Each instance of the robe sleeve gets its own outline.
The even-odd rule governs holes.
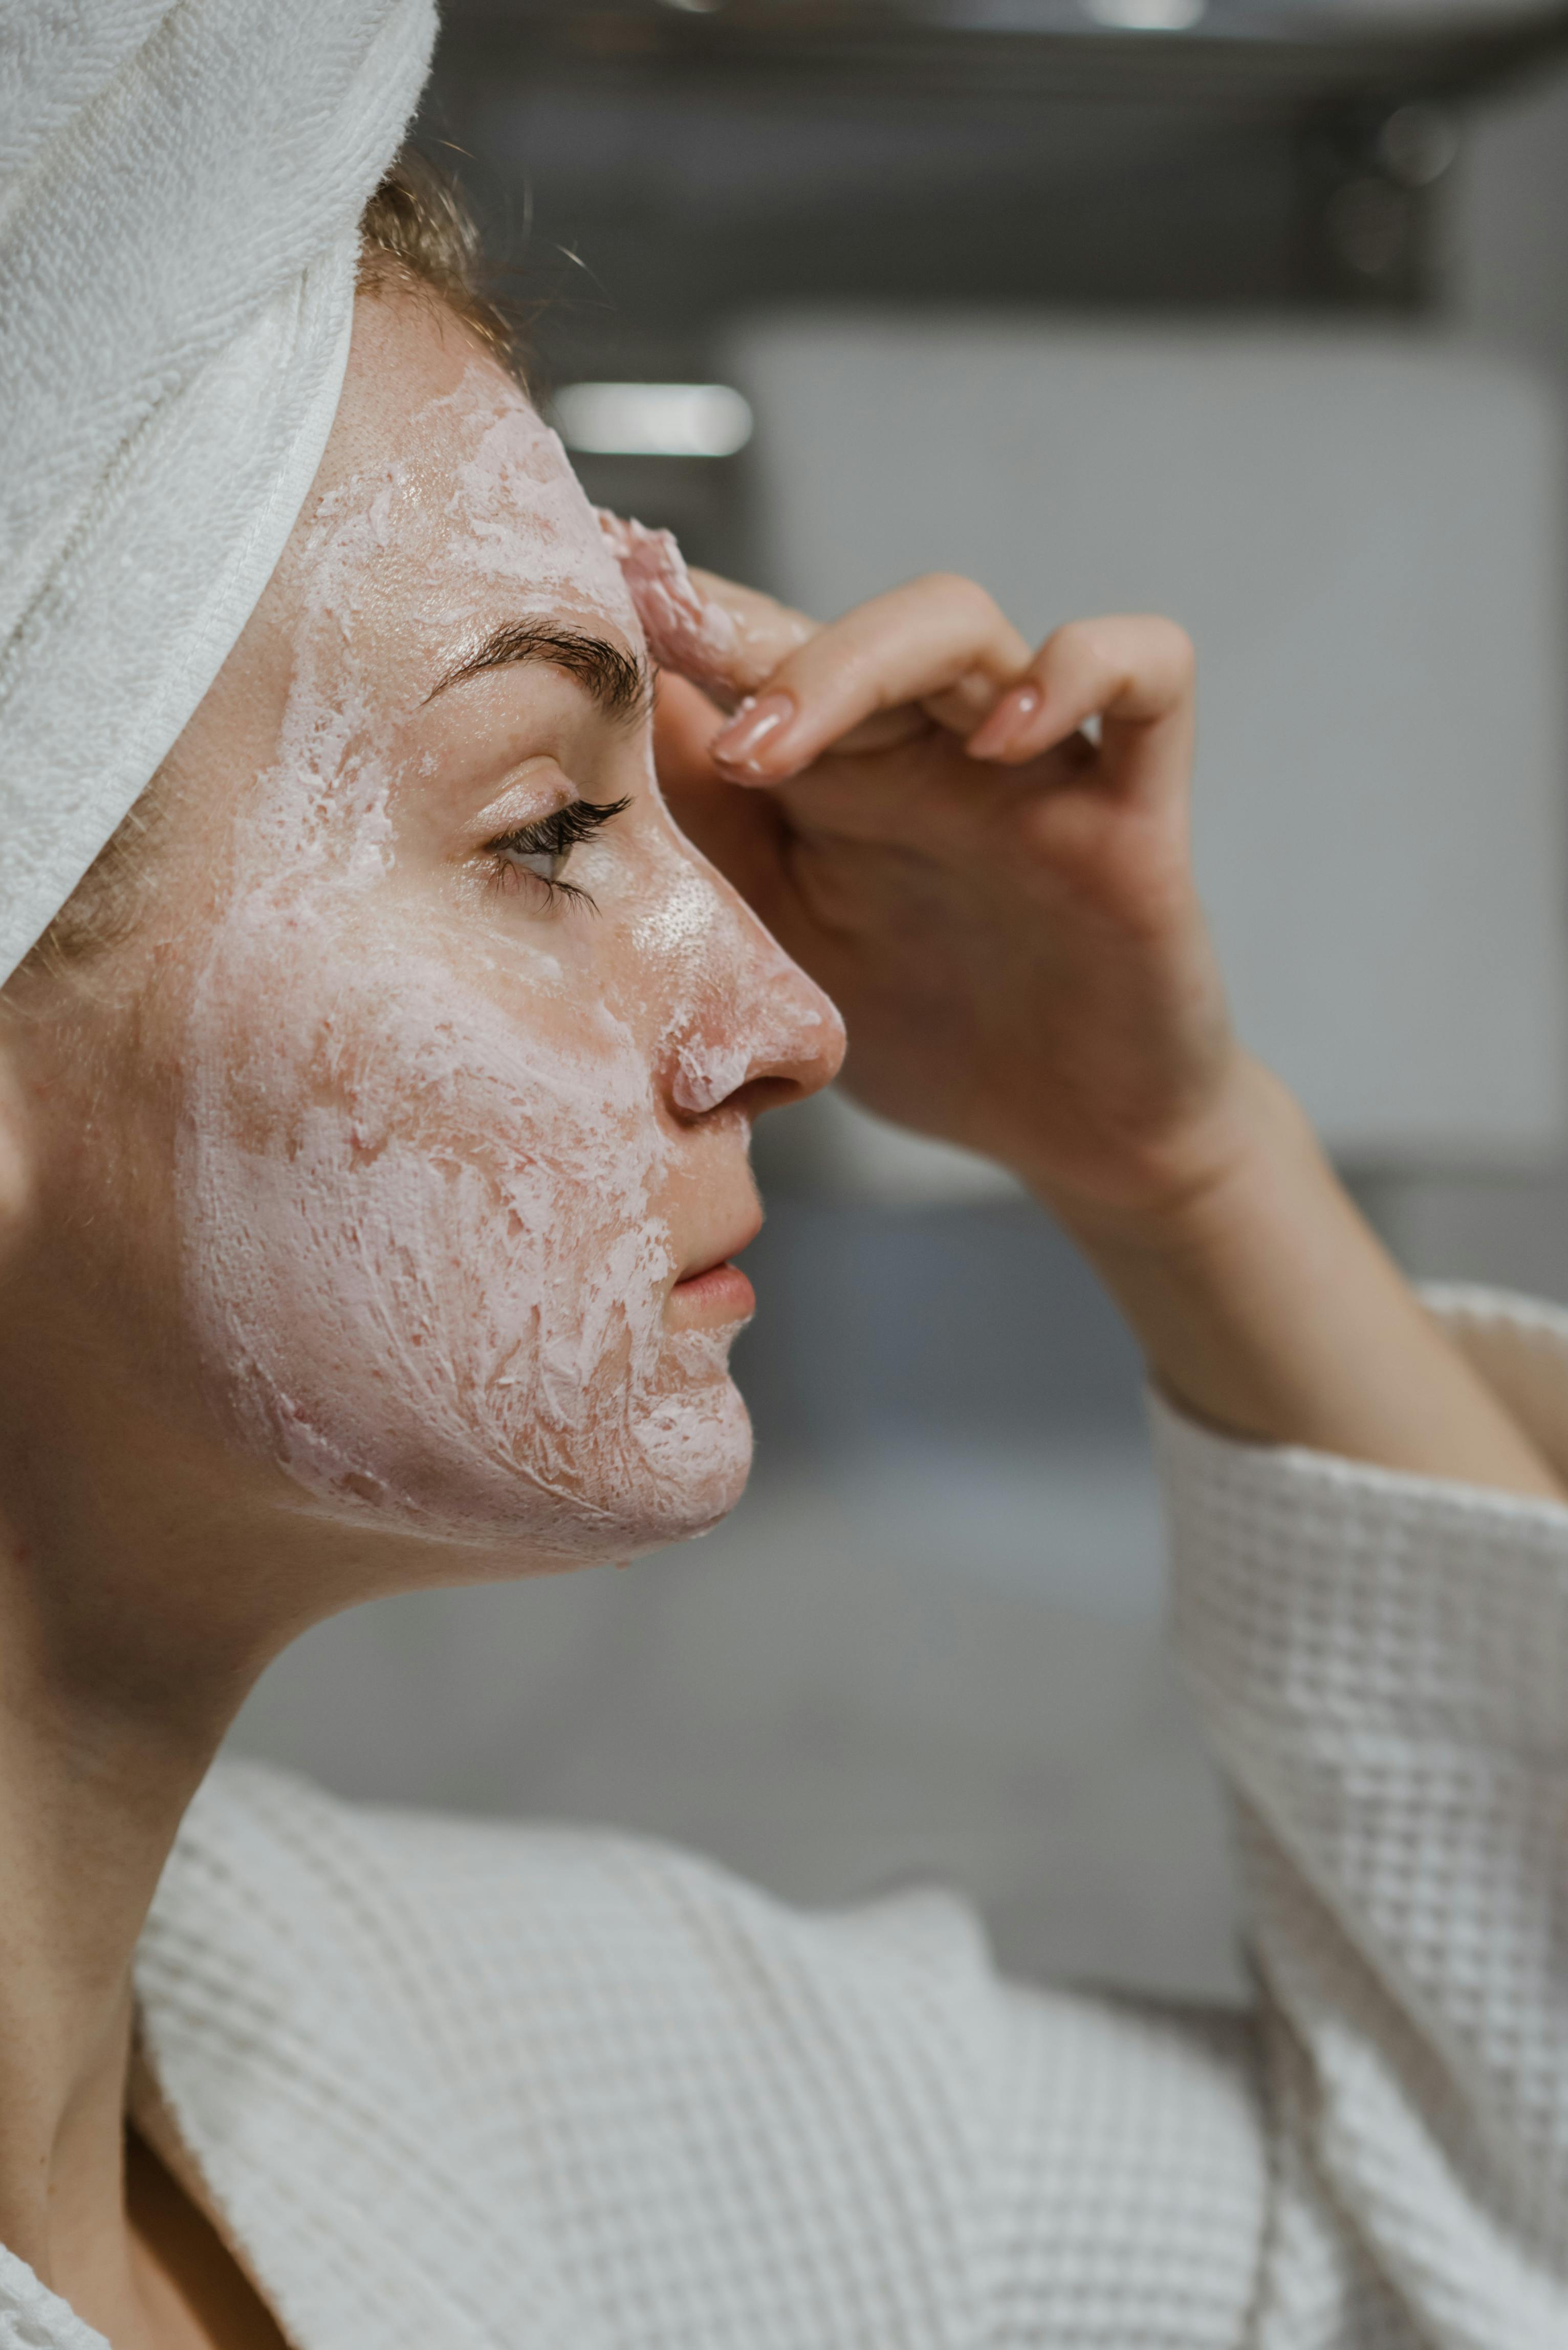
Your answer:
[[[1262,2163],[1256,2265],[1234,2339],[1271,2350],[1370,2350],[1407,2344],[1461,2350],[1558,2350],[1568,2344],[1568,1507],[1359,1466],[1316,1453],[1229,1441],[1156,1404],[1156,1435],[1172,1548],[1174,1641],[1235,1804],[1258,2002],[1251,2031]],[[1446,1290],[1429,1299],[1494,1388],[1556,1463],[1568,1470],[1568,1315],[1483,1293]],[[1199,2101],[1189,2175],[1230,2161],[1236,2220],[1245,2176],[1234,2113],[1206,2134]]]

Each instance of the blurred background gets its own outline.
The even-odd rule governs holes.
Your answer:
[[[1034,636],[1077,611],[1158,607],[1193,629],[1203,668],[1199,862],[1245,1032],[1304,1095],[1367,1211],[1411,1270],[1568,1296],[1568,1050],[1563,418],[1568,399],[1568,10],[1427,0],[452,0],[421,140],[463,180],[526,321],[531,374],[595,498],[677,531],[688,554],[826,614],[920,568],[973,571]],[[748,1258],[762,1305],[738,1361],[760,1440],[753,1489],[722,1533],[632,1571],[385,1603],[323,1627],[272,1669],[234,1741],[363,1796],[607,1822],[697,1844],[795,1898],[830,1902],[935,1876],[974,1895],[1011,1969],[1223,1998],[1241,1991],[1223,1808],[1160,1641],[1164,1567],[1136,1356],[1106,1302],[1043,1215],[990,1168],[888,1131],[833,1097],[761,1130],[768,1226]]]

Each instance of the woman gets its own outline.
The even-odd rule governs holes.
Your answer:
[[[1567,2132],[1558,1955],[1568,1632],[1568,1328],[1551,1310],[1451,1301],[1444,1336],[1359,1225],[1291,1103],[1231,1036],[1186,858],[1191,658],[1167,622],[1094,621],[1031,651],[967,583],[919,581],[819,632],[744,592],[687,577],[668,545],[597,519],[490,342],[450,231],[395,174],[366,212],[343,376],[260,307],[232,321],[246,398],[283,350],[255,432],[296,402],[249,532],[192,505],[170,540],[192,572],[120,617],[156,670],[151,683],[107,646],[130,746],[84,703],[76,753],[57,675],[147,453],[116,409],[73,528],[17,533],[35,588],[6,642],[7,931],[16,963],[0,998],[3,1273],[0,2341],[37,2350],[570,2344],[1544,2345],[1568,2336]],[[1148,1351],[1176,1551],[1179,1637],[1242,1819],[1260,1993],[1251,2018],[1187,2019],[1000,1982],[963,1909],[932,1898],[805,1918],[689,1857],[613,1838],[362,1814],[271,1772],[209,1766],[244,1689],[300,1627],[374,1592],[625,1559],[713,1523],[740,1491],[749,1439],[723,1357],[751,1299],[730,1259],[755,1229],[749,1124],[832,1075],[842,1035],[822,982],[845,1009],[865,1097],[1017,1168],[1100,1265]],[[229,136],[208,143],[221,182],[259,119],[268,156],[309,93],[380,91],[355,152],[369,184],[395,145],[420,61],[386,72],[388,16],[270,22],[242,105],[231,88],[243,11],[105,12],[126,53],[82,97],[78,161],[146,100],[198,112],[181,43],[213,33]],[[654,778],[649,648],[659,658],[659,770],[708,865],[669,816]],[[73,408],[63,477],[99,413]]]

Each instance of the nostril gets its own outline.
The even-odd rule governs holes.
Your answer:
[[[678,1050],[671,1093],[676,1107],[693,1117],[711,1110],[738,1092],[751,1075],[755,1055],[747,1045],[737,1041],[722,1045],[705,1044],[693,1040],[683,1043]]]
[[[789,1033],[717,1040],[687,1037],[676,1048],[670,1096],[676,1108],[688,1117],[701,1117],[727,1103],[739,1104],[752,1115],[806,1097],[832,1079],[843,1057],[844,1032],[836,1012],[802,1035],[798,1024]]]
[[[844,1058],[845,1027],[835,1004],[817,986],[774,948],[767,965],[753,975],[753,984],[722,1001],[715,991],[700,1008],[692,1004],[667,1037],[667,1080],[670,1105],[684,1117],[698,1118],[726,1104],[741,1107],[750,1115],[811,1095],[831,1080]]]
[[[813,1082],[803,1082],[794,1075],[770,1074],[753,1078],[732,1097],[734,1104],[753,1121],[767,1111],[790,1107],[807,1097],[816,1087]]]

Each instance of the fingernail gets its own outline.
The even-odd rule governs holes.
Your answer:
[[[796,713],[794,697],[782,691],[767,694],[743,707],[713,741],[710,749],[714,759],[727,766],[761,769],[759,754],[764,745],[774,747]]]
[[[1023,736],[1043,705],[1042,691],[1033,685],[1022,685],[1005,694],[969,742],[971,754],[982,757],[1002,755]]]

